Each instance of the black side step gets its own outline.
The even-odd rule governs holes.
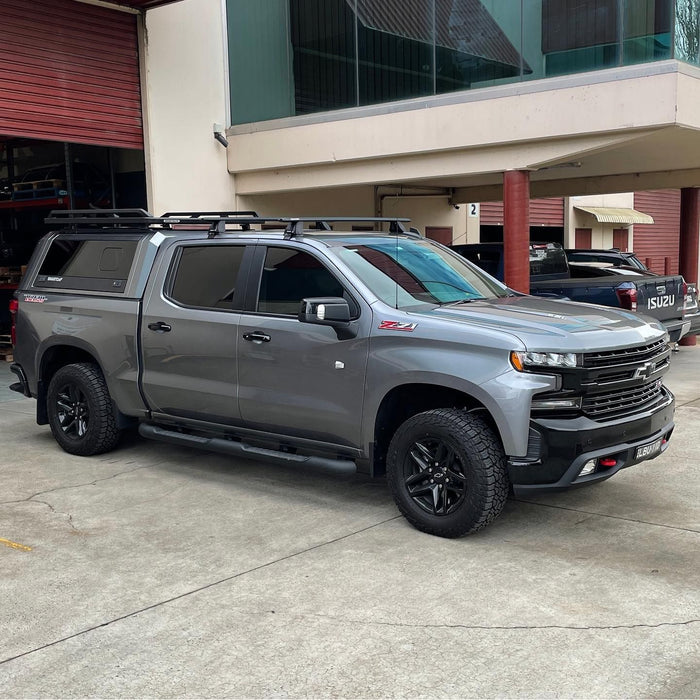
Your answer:
[[[213,437],[198,436],[166,429],[162,427],[141,422],[139,426],[139,434],[144,437],[183,446],[208,450],[233,456],[274,462],[278,464],[288,465],[309,466],[330,471],[355,472],[357,467],[354,461],[347,459],[337,459],[314,456],[305,456],[252,446],[242,442]]]

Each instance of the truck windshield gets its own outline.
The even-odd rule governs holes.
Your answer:
[[[342,246],[335,247],[335,252],[350,269],[384,302],[394,307],[404,309],[429,304],[439,305],[480,300],[508,296],[508,290],[495,280],[469,264],[461,257],[432,243],[426,239],[413,239],[398,237],[378,237],[374,239],[363,237],[355,239],[344,239]]]

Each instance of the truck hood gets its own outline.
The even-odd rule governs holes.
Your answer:
[[[591,304],[575,303],[529,296],[516,296],[442,306],[420,314],[461,325],[476,325],[512,334],[519,338],[528,349],[535,350],[543,349],[569,351],[597,350],[652,342],[663,336],[665,329],[652,319],[638,314]]]

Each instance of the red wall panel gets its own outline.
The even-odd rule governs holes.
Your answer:
[[[548,226],[559,227],[564,225],[564,198],[546,198],[530,200],[530,226]],[[480,225],[504,225],[503,202],[485,202],[480,204]]]
[[[69,142],[142,149],[143,143],[136,16],[132,14],[68,0],[0,0],[0,21],[2,25],[0,45],[0,134]]]
[[[657,190],[636,192],[634,198],[634,208],[640,211],[651,215],[654,219],[654,224],[634,226],[633,241],[634,251],[643,262],[650,257],[652,271],[663,275],[665,267],[664,261],[667,256],[669,259],[671,274],[678,274],[680,218],[680,190]]]

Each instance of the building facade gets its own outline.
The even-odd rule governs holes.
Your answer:
[[[504,172],[526,172],[532,198],[609,196],[616,193],[700,186],[700,49],[698,43],[700,4],[695,0],[415,0],[404,2],[368,0],[185,0],[147,11],[146,141],[150,161],[150,200],[154,210],[198,206],[257,209],[266,213],[408,215],[419,228],[450,229],[455,240],[478,240],[481,223],[475,205],[504,200]],[[576,228],[586,228],[585,214],[574,204],[566,207],[566,237],[575,239]],[[212,139],[213,124],[226,128],[227,150]],[[612,245],[613,228],[600,227],[602,245]],[[634,194],[627,194],[627,208],[634,208]]]
[[[405,215],[429,235],[441,241],[473,241],[500,234],[521,253],[529,233],[572,246],[590,240],[592,245],[642,247],[643,257],[670,259],[689,277],[685,239],[697,235],[697,221],[683,213],[682,202],[695,201],[700,183],[700,0],[205,0],[38,0],[34,3],[0,0],[8,42],[0,55],[0,154],[0,174],[12,201],[29,166],[64,162],[64,171],[53,178],[58,192],[73,188],[64,204],[148,206],[151,211],[256,209],[267,215]],[[73,165],[88,160],[106,175],[109,198],[79,197]],[[639,220],[611,221],[600,209],[627,209],[640,213],[661,206],[653,225]],[[25,164],[8,144],[23,138]],[[677,215],[656,201],[660,189]],[[670,248],[653,249],[661,234]],[[108,149],[95,155],[88,148]]]

